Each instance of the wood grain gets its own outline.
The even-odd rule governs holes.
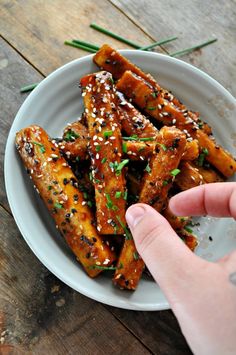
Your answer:
[[[146,354],[150,353],[103,305],[77,293],[61,282],[42,265],[33,254],[20,235],[12,218],[4,209],[0,207],[1,232],[0,257],[0,304],[1,326],[0,330],[3,346],[9,345],[25,355],[29,349],[34,354],[85,354]]]
[[[171,311],[149,312],[128,311],[116,308],[106,307],[129,329],[145,344],[148,344],[149,349],[155,354],[166,355],[188,355],[192,353],[182,335],[176,319]]]
[[[153,0],[140,0],[137,7],[137,1],[133,0],[109,0],[119,8],[150,35],[157,40],[161,38],[175,35],[180,38],[167,46],[172,52],[178,50],[198,44],[215,37],[219,38],[217,42],[189,55],[186,55],[180,58],[191,63],[206,72],[218,81],[224,86],[234,95],[236,95],[236,63],[235,59],[236,45],[235,36],[236,38],[236,8],[234,0],[229,0],[223,4],[219,1],[209,0],[205,1],[194,0],[190,2],[186,0],[178,0],[180,1],[170,0],[165,2]]]
[[[46,75],[60,66],[72,60],[88,54],[90,54],[85,51],[70,47],[63,44],[65,40],[76,38],[100,45],[106,42],[118,48],[130,48],[130,47],[118,41],[96,31],[89,27],[89,23],[94,22],[129,39],[142,45],[147,45],[151,43],[150,37],[146,35],[116,8],[106,0],[100,0],[96,2],[92,0],[66,1],[62,0],[52,1],[31,1],[31,0],[11,2],[4,0],[1,3],[1,13],[0,32],[4,38],[22,54],[31,63],[42,73]]]
[[[24,86],[28,82],[39,82],[43,77],[33,69],[30,65],[26,65],[24,59],[17,54],[1,37],[0,39],[0,49],[1,47],[0,56],[0,108],[1,106],[0,115],[0,186],[0,204],[9,210],[9,206],[7,201],[4,184],[4,178],[3,171],[5,146],[9,130],[17,112],[28,94],[20,94],[20,87]]]

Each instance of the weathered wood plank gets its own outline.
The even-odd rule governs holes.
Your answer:
[[[1,49],[0,54],[0,108],[1,106],[0,115],[0,204],[9,210],[9,208],[5,192],[3,171],[5,146],[9,130],[17,112],[26,97],[26,94],[20,94],[20,87],[24,85],[28,82],[37,82],[41,80],[42,76],[34,70],[31,66],[26,64],[23,58],[18,55],[1,37],[0,39],[0,45]]]
[[[217,37],[219,41],[203,49],[180,58],[191,63],[206,72],[217,80],[233,94],[236,95],[236,64],[235,60],[236,44],[235,38],[236,34],[236,9],[234,0],[230,0],[222,6],[222,2],[211,0],[205,1],[194,0],[190,2],[186,0],[178,0],[180,1],[170,0],[165,2],[153,0],[148,1],[144,0],[137,1],[133,0],[109,0],[119,8],[150,35],[157,40],[160,38],[167,37],[174,35],[179,36],[178,40],[167,45],[171,52],[198,44],[208,39]]]
[[[176,319],[171,311],[151,312],[146,312],[128,311],[116,308],[106,307],[129,329],[145,344],[148,344],[149,349],[155,354],[166,355],[187,355],[192,354],[181,332]]]
[[[60,0],[54,1],[23,1],[11,2],[4,0],[1,3],[1,15],[0,32],[3,37],[21,53],[37,68],[45,75],[49,73],[67,62],[85,55],[89,53],[63,44],[65,40],[77,38],[99,45],[106,42],[118,48],[130,48],[130,47],[118,41],[96,31],[88,26],[91,22],[95,22],[100,25],[143,45],[152,43],[150,38],[146,35],[116,8],[106,0],[101,0],[98,2],[91,0],[81,1],[75,1],[71,0],[67,1]]]
[[[42,265],[32,253],[19,233],[12,217],[0,206],[1,231],[0,258],[0,318],[1,322],[0,336],[1,340],[0,353],[9,346],[20,353],[27,354],[29,350],[34,354],[80,354],[146,354],[150,353],[104,306],[74,291],[61,282]]]

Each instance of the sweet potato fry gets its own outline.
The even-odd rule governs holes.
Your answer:
[[[159,212],[162,210],[166,202],[168,192],[176,176],[178,176],[179,171],[177,169],[186,145],[186,141],[185,134],[176,128],[172,127],[164,127],[160,131],[162,138],[162,145],[159,152],[151,158],[150,162],[146,168],[146,172],[143,179],[144,183],[141,190],[139,202],[147,203],[155,208]]]
[[[180,173],[176,176],[175,183],[182,191],[195,187],[204,183],[204,180],[198,169],[199,168],[194,167],[190,162],[181,161],[179,168],[180,169]]]
[[[113,283],[117,286],[122,289],[135,290],[141,277],[145,265],[143,261],[137,251],[132,237],[126,237],[117,265],[117,269],[114,275],[113,279]]]
[[[174,125],[185,132],[188,138],[192,137],[197,139],[199,143],[199,147],[202,149],[207,149],[208,153],[206,159],[224,175],[227,177],[232,176],[236,171],[236,163],[233,157],[221,147],[216,144],[208,135],[199,128],[199,124],[188,116],[188,112],[184,113],[179,108],[174,105],[171,105],[172,100],[172,96],[167,97],[163,96],[160,91],[155,97],[153,97],[155,90],[147,83],[143,79],[128,71],[126,71],[117,84],[117,88],[129,97],[131,97],[137,105],[151,116],[166,125]]]
[[[88,159],[89,156],[87,148],[88,142],[89,142],[88,137],[88,130],[84,125],[77,121],[73,123],[68,125],[67,125],[63,132],[63,141],[58,143],[59,146],[61,151],[65,154],[68,160],[73,160],[79,157],[79,159],[84,160]]]
[[[93,180],[95,189],[97,228],[101,234],[123,234],[124,230],[119,222],[118,224],[117,215],[125,226],[126,189],[125,187],[124,168],[129,160],[121,160],[122,154],[122,139],[119,125],[117,115],[116,96],[111,74],[104,71],[82,77],[81,81],[81,85],[83,89],[82,95],[84,99],[85,111],[87,117],[88,129],[90,138],[89,149],[91,160]]]
[[[203,132],[201,130],[197,130],[195,135],[198,140],[200,149],[202,153],[206,152],[205,157],[206,160],[222,173],[225,177],[229,177],[233,175],[236,171],[236,161],[228,151],[224,150],[221,146],[217,144],[213,138],[212,139]]]
[[[158,121],[165,125],[174,125],[183,131],[184,128],[189,135],[189,138],[192,131],[199,129],[198,119],[193,119],[190,111],[185,108],[184,110],[178,106],[173,103],[174,97],[173,95],[166,91],[160,90],[158,91],[146,81],[139,76],[130,71],[126,71],[119,80],[116,85],[118,90],[125,94],[129,98],[140,108],[146,113]]]
[[[185,225],[189,222],[190,218],[188,217],[179,217],[174,215],[167,206],[167,208],[162,211],[163,216],[166,218],[174,230],[177,232],[183,229]]]
[[[114,255],[98,234],[95,228],[91,223],[94,218],[89,208],[83,200],[83,195],[78,189],[78,183],[74,175],[65,160],[60,154],[59,148],[53,144],[45,131],[38,126],[31,126],[22,130],[16,134],[16,147],[30,176],[34,182],[36,190],[44,201],[48,209],[55,221],[57,227],[67,242],[69,246],[90,277],[94,277],[102,271],[93,267],[97,265],[110,265],[114,260]]]
[[[66,157],[67,160],[87,160],[89,156],[87,148],[88,141],[88,129],[83,125],[77,121],[73,123],[68,125],[64,131],[63,136],[63,140],[58,142],[58,145]],[[147,160],[154,154],[156,150],[156,146],[159,147],[159,142],[156,143],[152,140],[158,140],[158,136],[154,137],[148,137],[144,138],[140,137],[141,141],[132,137],[128,140],[129,137],[122,138],[122,148],[124,157],[128,158],[135,161],[142,161]],[[186,147],[181,160],[194,160],[198,158],[199,152],[198,144],[197,140],[193,140],[186,143]],[[143,138],[146,141],[142,141]]]
[[[189,232],[183,228],[182,230],[178,232],[178,234],[180,237],[189,248],[190,250],[194,252],[194,251],[198,245],[198,241],[196,236],[192,233]]]
[[[209,183],[222,182],[226,180],[217,172],[212,168],[208,168],[199,166],[193,164],[194,167],[198,169],[199,173],[202,175],[204,183]]]
[[[207,134],[211,134],[211,128],[207,124],[202,122],[199,118],[199,114],[198,113],[187,110],[186,106],[183,104],[175,97],[169,92],[161,87],[151,75],[144,72],[134,64],[111,47],[105,43],[95,55],[93,59],[96,64],[101,68],[111,72],[115,79],[120,79],[125,72],[126,71],[130,71],[146,81],[154,90],[154,94],[160,92],[163,97],[168,101],[172,101],[172,102],[179,111],[185,114],[188,119],[198,122],[203,129]]]
[[[155,208],[160,213],[167,201],[167,195],[175,176],[178,172],[177,168],[185,148],[186,142],[185,134],[176,128],[170,127],[164,127],[160,130],[161,140],[161,145],[159,153],[158,153],[151,158],[150,163],[147,170],[143,180],[144,182],[140,193],[139,202],[147,203]],[[134,258],[133,256],[136,251],[134,243],[132,239],[126,239],[122,250],[118,260],[118,265],[122,263],[123,268],[122,272],[118,269],[115,273],[113,280],[113,282],[121,288],[136,289],[139,280],[141,276],[144,265],[143,261],[140,257]]]
[[[104,44],[96,54],[94,55],[93,60],[98,66],[101,69],[105,70],[113,74],[114,79],[118,79],[122,76],[125,71],[129,70],[133,72],[143,78],[147,81],[152,85],[155,86],[156,82],[154,78],[149,74],[145,73],[126,58],[124,57],[118,52],[108,45]]]
[[[182,160],[191,161],[197,159],[199,155],[199,145],[197,140],[195,139],[193,140],[187,141],[186,144],[185,150],[182,157]]]
[[[126,134],[130,136],[134,135],[140,138],[154,138],[157,136],[158,132],[157,128],[144,116],[129,102],[125,99],[122,93],[117,92],[117,94],[119,101],[120,117],[122,129]]]

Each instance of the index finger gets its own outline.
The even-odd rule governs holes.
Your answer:
[[[201,185],[180,193],[176,195],[170,199],[169,206],[171,210],[175,215],[184,216],[190,215],[192,216],[209,215],[215,217],[231,217],[236,218],[236,182],[231,182],[225,183],[216,183]]]

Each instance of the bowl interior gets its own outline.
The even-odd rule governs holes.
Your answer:
[[[63,129],[67,123],[75,121],[81,114],[83,110],[83,104],[78,85],[80,79],[83,75],[99,70],[92,62],[92,55],[71,62],[60,68],[47,77],[29,96],[20,109],[15,119],[9,134],[5,155],[5,180],[8,198],[14,217],[19,228],[26,241],[43,264],[59,278],[71,287],[89,297],[107,304],[123,308],[138,310],[158,310],[168,308],[168,303],[160,289],[153,281],[144,276],[135,292],[120,291],[112,286],[110,274],[105,274],[93,280],[86,275],[57,231],[52,220],[35,191],[25,172],[14,146],[15,133],[22,128],[32,124],[37,124],[41,126],[53,137],[60,137]],[[162,86],[170,90],[192,110],[200,111],[202,119],[207,121],[213,128],[215,136],[219,143],[235,155],[236,151],[236,125],[234,121],[236,110],[235,100],[221,85],[204,73],[188,64],[170,57],[158,54],[131,50],[121,52],[145,71],[151,73]],[[200,226],[196,232],[199,236],[200,244],[196,253],[209,260],[215,260],[226,253],[236,248],[236,227],[233,219],[200,218]],[[209,241],[209,236],[213,237],[213,241]]]

